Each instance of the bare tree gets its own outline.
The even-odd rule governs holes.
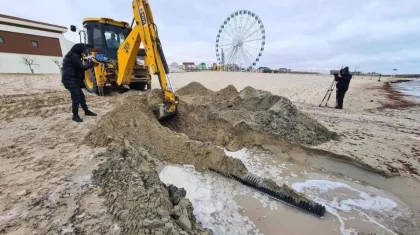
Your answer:
[[[51,60],[60,67],[61,67],[61,64],[60,60],[56,59]]]
[[[52,60],[61,70],[62,64],[62,62],[60,60],[56,59],[52,59]]]
[[[28,66],[29,66],[31,73],[34,73],[34,69],[33,71],[32,66],[37,65],[39,65],[36,62],[36,60],[28,56],[22,56],[21,58],[23,63]]]
[[[59,67],[60,73],[61,75],[62,71],[62,62],[61,64],[60,60],[56,59],[51,60]]]

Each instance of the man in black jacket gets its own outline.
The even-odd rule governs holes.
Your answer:
[[[77,122],[81,122],[83,121],[78,114],[79,105],[83,108],[86,116],[98,116],[89,110],[86,101],[84,94],[81,88],[82,83],[84,78],[84,73],[85,71],[95,66],[94,59],[93,59],[85,64],[82,63],[82,55],[86,49],[85,44],[79,43],[74,45],[71,49],[65,56],[63,60],[62,71],[62,82],[65,88],[68,89],[71,95],[72,103],[72,110],[73,116],[72,120]]]
[[[335,75],[336,87],[336,96],[337,106],[334,108],[339,109],[343,109],[343,102],[345,94],[347,91],[349,87],[350,79],[351,81],[352,76],[349,71],[349,67],[345,67],[341,69],[339,74]]]

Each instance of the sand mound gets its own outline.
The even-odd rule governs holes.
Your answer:
[[[146,93],[146,98],[148,107],[153,110],[157,108],[159,104],[163,103],[163,95],[161,90],[159,89],[152,89]]]
[[[105,204],[109,208],[108,212],[112,215],[114,221],[118,222],[119,227],[113,227],[113,234],[171,234],[175,235],[182,234],[193,234],[208,235],[213,233],[209,230],[203,228],[196,220],[193,214],[193,207],[190,201],[185,198],[186,193],[184,189],[179,189],[172,185],[167,186],[161,183],[153,163],[150,162],[146,159],[150,158],[145,151],[140,152],[129,148],[117,148],[103,153],[106,157],[107,161],[99,166],[99,169],[94,171],[93,176],[94,183],[102,188],[101,195],[105,197]]]
[[[255,88],[248,86],[247,86],[239,94],[242,99],[249,99],[253,97],[264,96],[271,96],[271,93],[266,91],[258,90],[255,89]]]
[[[277,96],[265,91],[258,90],[248,87],[238,93],[234,86],[229,86],[217,92],[201,92],[195,93],[194,88],[201,90],[205,89],[200,85],[194,83],[180,89],[189,97],[180,96],[180,103],[178,106],[179,115],[175,118],[165,123],[165,125],[178,132],[184,133],[193,139],[202,140],[212,140],[223,146],[231,145],[233,141],[237,141],[242,138],[245,133],[242,131],[252,131],[254,134],[259,133],[265,135],[270,135],[275,138],[279,138],[299,144],[314,145],[328,141],[337,137],[336,133],[330,131],[316,120],[301,112],[285,97]],[[190,99],[192,95],[196,95],[199,99]],[[242,133],[238,133],[240,129]]]
[[[224,171],[229,170],[238,175],[243,175],[248,171],[240,160],[231,158],[225,155],[223,150],[207,142],[202,142],[190,140],[186,135],[176,133],[165,127],[160,124],[147,104],[147,99],[152,96],[137,95],[128,97],[123,101],[121,106],[108,113],[86,137],[85,142],[90,145],[107,147],[112,145],[121,146],[128,142],[135,147],[144,147],[152,154],[162,160],[177,164],[194,164],[197,170],[202,170],[211,167]]]
[[[193,82],[177,90],[176,92],[178,95],[191,96],[208,96],[213,94],[213,92],[205,87],[201,84],[197,82]]]
[[[215,93],[214,94],[214,98],[217,100],[225,100],[232,99],[236,98],[239,94],[239,93],[236,88],[232,85],[230,85],[225,88]]]

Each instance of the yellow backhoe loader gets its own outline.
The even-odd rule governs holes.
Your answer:
[[[157,29],[148,0],[133,0],[132,7],[134,17],[131,26],[126,22],[118,21],[108,18],[85,18],[83,22],[84,30],[79,30],[80,40],[82,42],[82,33],[90,55],[84,58],[93,57],[99,62],[98,66],[86,71],[84,82],[87,90],[102,96],[110,88],[114,87],[136,89],[142,90],[151,89],[151,83],[152,75],[157,75],[161,87],[163,98],[163,103],[154,111],[158,119],[169,117],[175,114],[178,101],[173,91],[169,76],[169,69],[162,48]],[[71,24],[71,31],[76,32],[77,28]],[[140,44],[144,47],[140,49]]]

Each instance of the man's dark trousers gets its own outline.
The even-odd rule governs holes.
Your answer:
[[[337,104],[336,108],[342,109],[343,107],[343,102],[345,94],[348,91],[346,90],[338,90],[337,88],[336,93],[336,98]]]
[[[71,94],[72,104],[72,112],[74,116],[78,116],[78,112],[79,104],[86,113],[88,110],[88,105],[87,107],[85,96],[81,88],[73,88],[69,90]]]

